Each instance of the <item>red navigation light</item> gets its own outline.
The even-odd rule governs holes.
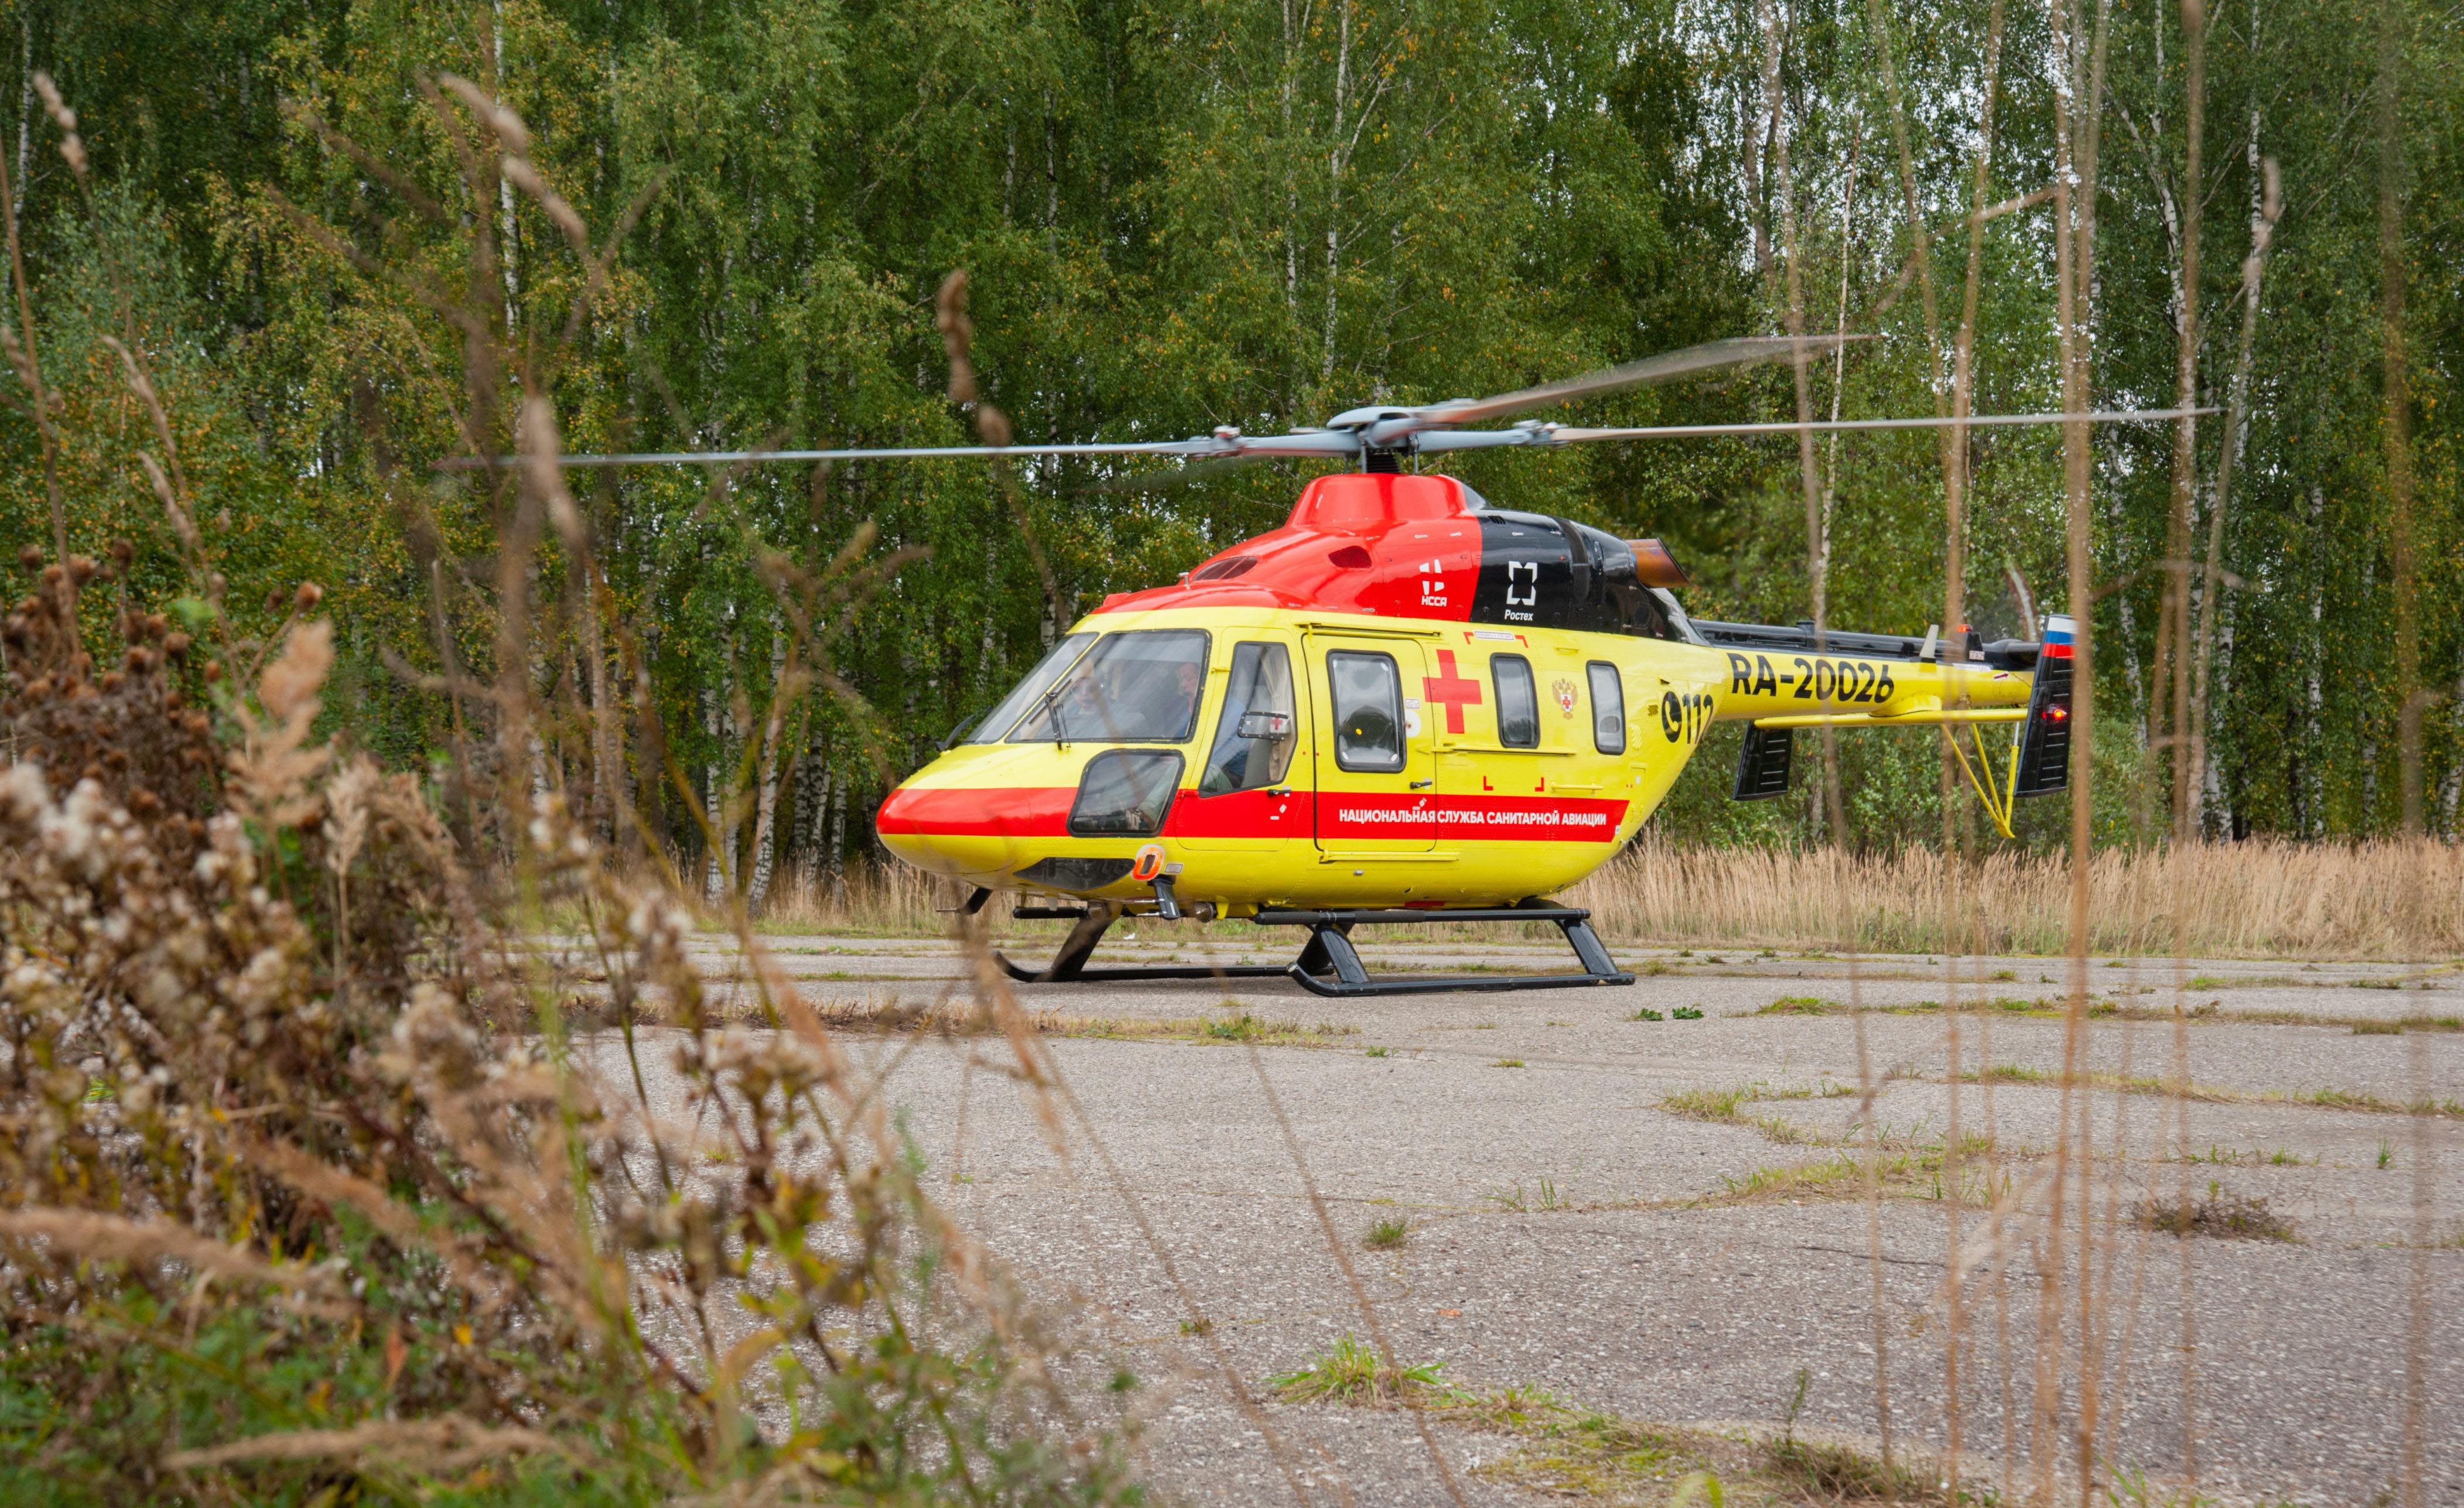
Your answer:
[[[2060,721],[2065,720],[2069,714],[2068,709],[2059,705],[2056,705],[2046,708],[2045,714],[2049,721]]]

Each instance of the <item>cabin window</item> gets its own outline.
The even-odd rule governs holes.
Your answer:
[[[1074,633],[1060,640],[1025,679],[957,742],[984,743],[1001,741],[1026,710],[1050,690],[1054,683],[1068,670],[1097,636],[1091,633]]]
[[[1622,754],[1626,747],[1626,731],[1621,681],[1617,666],[1602,662],[1591,662],[1587,667],[1593,712],[1595,744],[1599,753],[1613,754]]]
[[[1200,630],[1138,630],[1107,635],[1031,703],[1008,742],[1184,742],[1192,736],[1207,663],[1208,636]]]
[[[1535,680],[1527,659],[1513,655],[1497,655],[1491,661],[1499,743],[1509,748],[1535,748],[1539,740],[1539,720]]]
[[[1296,747],[1297,717],[1288,650],[1281,644],[1245,643],[1235,645],[1217,732],[1198,791],[1201,797],[1272,786],[1283,781]]]
[[[1395,660],[1383,653],[1334,651],[1326,657],[1334,721],[1336,764],[1345,771],[1399,773],[1405,766],[1400,682]]]
[[[1079,837],[1152,837],[1159,831],[1177,785],[1183,760],[1177,751],[1103,751],[1089,761],[1067,823],[1070,834]]]

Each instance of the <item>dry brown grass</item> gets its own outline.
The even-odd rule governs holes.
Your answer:
[[[2420,959],[2464,954],[2464,848],[2429,840],[2307,844],[2264,841],[2171,850],[2106,850],[2093,861],[2090,947],[2099,952],[2169,954],[2174,950],[2174,908],[2185,902],[2186,951],[2196,956],[2252,955]],[[1831,850],[1684,850],[1646,843],[1568,892],[1567,900],[1592,908],[1605,931],[1620,939],[1927,953],[1943,949],[1944,859],[1927,849],[1860,856]],[[1970,952],[2053,953],[2063,948],[2068,866],[2061,856],[1990,854],[1964,878],[1977,932]]]
[[[2264,840],[2179,850],[2108,850],[2096,858],[2092,882],[2092,950],[2103,953],[2171,955],[2176,893],[2189,897],[2185,951],[2191,956],[2290,956],[2422,960],[2464,955],[2464,849],[2433,840],[2305,844]],[[1942,951],[1943,862],[1938,853],[1916,849],[1859,856],[1830,850],[1683,849],[1647,841],[1565,893],[1566,901],[1592,908],[1603,934],[1620,942],[1924,953]],[[962,888],[902,865],[854,866],[838,876],[784,875],[762,909],[760,931],[946,936]],[[2062,858],[2005,852],[1988,855],[1965,880],[1978,933],[1969,948],[1985,953],[2051,954],[2061,951],[2068,879]],[[1000,894],[986,907],[987,919],[1004,930],[1059,932],[1063,924],[1011,922],[1016,896]],[[1506,929],[1421,929],[1424,941],[1507,940]]]
[[[2274,1211],[2265,1197],[2228,1192],[2211,1183],[2206,1199],[2150,1199],[2133,1206],[2133,1218],[2147,1230],[2177,1235],[2190,1235],[2290,1242],[2299,1238],[2293,1221]]]
[[[946,935],[951,929],[952,908],[962,901],[967,891],[947,881],[902,864],[855,865],[839,874],[796,871],[782,874],[762,907],[759,929],[771,933],[826,932],[830,933]],[[988,919],[1006,924],[1016,897],[1002,893],[987,905]]]

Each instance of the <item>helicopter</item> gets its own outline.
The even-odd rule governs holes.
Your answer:
[[[1748,723],[1731,797],[1752,802],[1787,794],[1799,730],[1944,726],[1987,810],[2007,836],[2013,802],[2068,785],[2073,621],[2045,615],[2034,639],[1985,640],[1964,626],[1914,635],[1694,620],[1675,595],[1690,582],[1667,546],[1557,516],[1498,508],[1454,475],[1404,470],[1407,459],[1475,449],[1750,434],[2170,420],[2208,409],[1584,428],[1521,418],[1507,427],[1467,427],[1598,394],[1837,347],[1848,336],[1734,338],[1486,399],[1354,407],[1315,427],[1253,437],[1227,426],[1181,441],[561,456],[563,465],[1146,454],[1229,465],[1280,456],[1351,461],[1358,468],[1310,480],[1283,527],[1216,553],[1169,584],[1106,596],[1013,689],[889,794],[874,818],[880,842],[906,863],[968,885],[971,916],[998,891],[1020,892],[1015,916],[1074,923],[1052,961],[1037,969],[994,955],[1023,983],[1277,975],[1323,996],[1630,984],[1578,907],[1551,901],[1632,841],[1716,723]],[[1396,977],[1369,973],[1350,937],[1358,925],[1553,922],[1575,955],[1576,973]],[[1089,967],[1109,928],[1137,915],[1296,927],[1308,939],[1289,965]],[[1984,733],[2003,724],[2012,735],[1998,761]]]

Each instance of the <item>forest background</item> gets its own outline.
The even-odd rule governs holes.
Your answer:
[[[327,720],[394,766],[437,765],[487,718],[497,645],[524,643],[542,721],[535,758],[616,837],[646,836],[758,901],[779,875],[861,862],[878,798],[1107,592],[1154,584],[1283,518],[1308,469],[1280,462],[1147,492],[1111,461],[590,471],[575,484],[596,555],[542,557],[571,579],[527,640],[498,633],[497,492],[434,462],[512,440],[465,432],[476,339],[435,308],[477,309],[552,397],[570,450],[966,443],[985,416],[956,403],[935,296],[953,269],[968,272],[979,390],[1023,443],[1145,439],[1312,424],[1350,404],[1494,392],[1721,337],[1801,327],[1881,335],[1809,373],[1812,406],[1844,418],[1943,412],[1962,325],[1972,327],[1974,412],[2059,408],[2054,206],[2057,55],[2044,12],[1980,0],[1911,8],[1828,0],[941,3],[54,4],[13,6],[16,119],[5,143],[23,251],[9,300],[58,401],[54,477],[22,375],[0,413],[0,521],[7,538],[94,554],[127,536],[140,591],[184,592],[183,545],[138,452],[152,422],[109,338],[143,346],[237,629],[261,634],[316,580],[340,629]],[[2238,405],[2247,422],[2101,428],[2094,438],[2097,835],[2356,836],[2464,823],[2464,574],[2454,365],[2464,341],[2464,48],[2453,13],[2418,1],[2130,3],[2106,10],[2092,208],[2094,406]],[[1946,466],[1930,434],[1825,437],[1809,481],[1785,438],[1463,457],[1459,470],[1493,500],[1669,539],[1695,578],[1697,616],[1791,622],[1813,611],[1843,628],[1918,632],[1944,613]],[[1965,597],[1988,634],[2021,631],[2013,578],[2048,608],[2065,600],[2061,437],[2052,428],[1975,432],[1963,457]],[[1842,740],[1845,840],[1860,848],[1942,841],[1938,743],[1916,732]],[[1656,820],[1675,842],[1822,841],[1822,801],[1729,805],[1730,729]],[[458,122],[449,74],[519,111],[538,174],[612,250],[604,282],[564,339],[589,271],[539,194],[515,189]],[[1793,417],[1788,368],[1592,402],[1580,423],[1636,424]],[[790,659],[800,602],[828,602],[835,685]],[[77,112],[89,178],[69,172],[39,76]],[[2023,805],[2020,841],[2058,848],[2068,812]],[[837,559],[845,591],[798,595]]]

